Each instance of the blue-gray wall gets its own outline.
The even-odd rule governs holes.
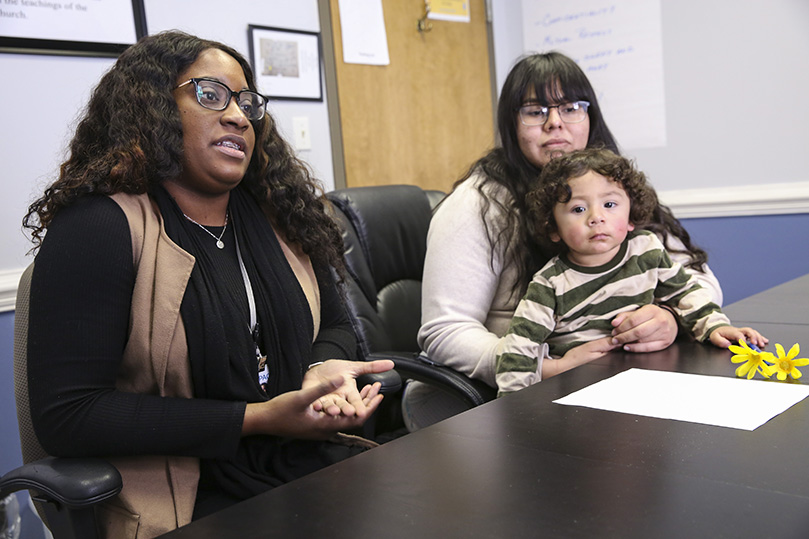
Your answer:
[[[12,357],[13,343],[13,313],[0,313],[0,475],[22,463],[17,426],[16,411],[14,400],[13,367]]]
[[[694,242],[704,248],[709,253],[709,264],[721,283],[724,294],[724,305],[729,304],[797,277],[809,273],[809,241],[806,234],[809,229],[809,214],[793,214],[766,216],[682,219]]]

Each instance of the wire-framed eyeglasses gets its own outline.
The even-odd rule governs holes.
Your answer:
[[[560,119],[565,123],[581,123],[587,116],[587,112],[590,105],[589,101],[575,101],[577,102],[565,103],[555,105],[545,106],[538,104],[527,104],[519,108],[520,122],[527,126],[536,126],[543,125],[547,122],[550,113],[550,109],[556,108],[559,114]]]
[[[250,90],[235,92],[221,82],[205,78],[192,78],[179,85],[174,89],[178,89],[191,83],[194,83],[196,99],[201,106],[210,110],[221,111],[226,109],[230,101],[231,97],[235,97],[237,104],[247,119],[253,121],[262,119],[265,113],[267,100],[262,95]]]

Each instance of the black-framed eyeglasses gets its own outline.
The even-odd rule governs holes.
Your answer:
[[[267,100],[262,95],[250,90],[235,92],[221,82],[204,78],[193,78],[175,87],[178,89],[190,83],[194,83],[196,98],[199,104],[205,108],[217,111],[225,110],[229,104],[231,97],[235,97],[237,104],[247,118],[252,121],[262,119],[265,113]]]
[[[566,123],[581,123],[587,116],[587,112],[590,105],[589,101],[578,101],[574,102],[548,106],[544,106],[539,104],[527,104],[519,108],[520,122],[527,126],[536,126],[543,125],[547,122],[550,113],[550,109],[556,108],[562,121]]]

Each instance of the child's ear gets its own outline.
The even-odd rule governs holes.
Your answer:
[[[628,231],[634,231],[635,227],[634,223],[630,222],[629,221],[627,228]]]
[[[549,237],[552,242],[557,243],[561,241],[561,237],[556,231],[550,233]]]

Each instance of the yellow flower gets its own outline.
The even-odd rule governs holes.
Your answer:
[[[796,342],[787,355],[781,343],[776,345],[777,356],[773,355],[768,361],[773,363],[771,369],[777,374],[778,380],[784,381],[789,374],[794,380],[799,378],[803,375],[796,367],[809,364],[809,359],[805,358],[794,359],[799,353],[799,346]]]
[[[734,363],[744,363],[736,369],[736,376],[742,377],[746,374],[748,379],[752,379],[756,372],[760,372],[765,378],[769,378],[773,372],[773,368],[766,362],[770,357],[774,358],[773,354],[751,349],[743,339],[739,339],[740,346],[730,345],[729,347],[730,351],[737,355],[732,356],[731,361]]]

